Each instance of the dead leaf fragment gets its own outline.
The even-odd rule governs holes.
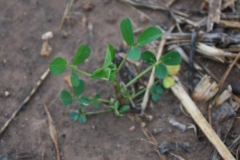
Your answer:
[[[58,145],[58,141],[56,128],[54,124],[54,122],[46,105],[45,104],[44,102],[43,104],[48,117],[49,127],[50,131],[50,135],[54,143],[57,154],[57,160],[60,160],[60,154]]]
[[[71,89],[72,87],[70,76],[66,76],[65,75],[64,80],[68,85]]]
[[[52,50],[52,48],[48,43],[48,41],[45,41],[42,46],[41,53],[40,52],[41,56],[46,56],[47,57],[51,54]]]

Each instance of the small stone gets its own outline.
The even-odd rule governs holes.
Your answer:
[[[163,130],[162,128],[154,128],[152,131],[152,133],[156,135],[157,134],[161,133]]]
[[[92,2],[87,1],[87,3],[86,1],[83,5],[84,10],[89,11],[91,11],[92,10],[94,6]]]
[[[135,126],[131,126],[129,129],[130,131],[134,131],[136,129]]]
[[[41,53],[40,52],[41,56],[47,56],[47,57],[51,54],[52,50],[52,48],[48,43],[48,41],[45,41],[42,46]]]
[[[10,93],[9,91],[5,91],[4,93],[5,97],[7,97],[11,94]]]
[[[3,59],[3,63],[6,64],[7,62],[7,60],[5,59]]]
[[[153,116],[151,115],[145,115],[146,120],[150,122],[151,121],[153,120]]]
[[[53,32],[51,31],[49,31],[45,33],[42,35],[42,40],[48,40],[52,38],[53,38]]]
[[[148,17],[147,19],[146,15],[142,14],[140,16],[140,22],[145,23],[148,21]]]
[[[146,123],[145,122],[141,122],[141,126],[142,128],[146,127]]]

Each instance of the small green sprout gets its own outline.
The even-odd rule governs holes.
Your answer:
[[[174,83],[174,79],[170,76],[175,74],[179,71],[182,58],[178,52],[172,51],[167,53],[158,61],[156,57],[152,52],[148,51],[141,52],[140,46],[141,47],[161,37],[162,33],[160,29],[152,26],[143,31],[138,38],[136,43],[134,39],[134,35],[130,18],[124,18],[120,24],[120,30],[123,38],[130,49],[126,53],[126,55],[121,62],[120,65],[114,63],[116,52],[115,48],[110,44],[107,45],[105,59],[102,67],[91,73],[86,72],[78,68],[78,64],[84,63],[91,53],[91,49],[87,45],[83,44],[79,47],[72,61],[69,64],[63,57],[57,57],[53,59],[49,66],[50,72],[54,75],[59,75],[64,72],[66,68],[70,68],[70,78],[72,86],[72,95],[69,91],[63,90],[60,97],[64,106],[68,106],[71,105],[73,100],[77,101],[79,105],[78,111],[71,111],[69,115],[71,120],[83,123],[87,123],[87,116],[97,114],[108,112],[113,112],[117,116],[124,116],[130,108],[130,101],[142,95],[147,90],[145,88],[133,94],[129,87],[145,74],[155,68],[154,73],[157,78],[158,78],[150,90],[151,99],[155,102],[159,100],[161,96],[164,92],[164,88],[170,88]],[[81,96],[85,88],[85,82],[77,76],[79,73],[91,78],[107,81],[112,85],[115,91],[115,98],[109,100],[105,99],[101,99],[99,94],[96,94],[92,97]],[[149,65],[149,66],[134,78],[124,85],[119,82],[117,78],[120,71],[127,58],[129,58],[134,61],[139,61],[140,59],[144,62]],[[87,111],[89,105],[97,110],[93,112]],[[100,104],[104,104],[109,107],[106,109],[102,109]]]

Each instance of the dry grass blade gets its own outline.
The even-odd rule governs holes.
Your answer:
[[[154,150],[158,153],[159,157],[163,160],[166,160],[166,157],[164,155],[160,154],[160,153],[157,146],[158,146],[158,144],[156,140],[153,135],[149,132],[147,128],[142,128],[141,127],[142,131],[149,141],[153,143],[154,145],[155,150],[154,148]]]
[[[218,152],[222,157],[223,159],[230,160],[235,160],[235,159],[224,144],[217,135],[212,128],[208,123],[198,108],[186,92],[182,87],[181,84],[176,83],[175,85],[171,87],[171,89],[173,92],[178,98],[184,106],[185,108],[194,120],[198,125],[209,140],[218,151]]]
[[[45,104],[44,102],[43,104],[48,117],[49,127],[50,131],[50,135],[54,143],[57,155],[57,160],[60,160],[60,154],[58,145],[58,141],[56,128],[54,124],[54,122],[46,105]]]
[[[72,6],[74,2],[74,0],[68,0],[64,13],[59,27],[61,28],[59,29],[61,29],[64,22]]]
[[[207,30],[208,32],[212,30],[213,28],[213,24],[215,23],[219,23],[220,19],[221,8],[222,0],[210,0],[209,3],[209,11],[208,15]]]
[[[50,72],[49,69],[47,69],[37,82],[35,86],[34,87],[31,92],[24,100],[14,112],[12,115],[3,126],[0,131],[0,136],[3,133],[10,123],[16,116],[18,113],[23,107],[31,98],[36,92],[39,87],[40,87],[42,83],[45,79],[49,73]]]
[[[234,60],[227,70],[222,77],[219,83],[218,82],[218,87],[221,88],[228,75],[232,69],[233,67],[240,57],[240,53],[239,53]]]

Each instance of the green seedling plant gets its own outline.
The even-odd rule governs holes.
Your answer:
[[[118,116],[123,116],[130,108],[130,101],[142,95],[147,90],[145,88],[135,93],[131,93],[129,87],[145,74],[154,68],[155,68],[154,72],[156,77],[162,81],[162,86],[159,80],[156,81],[150,90],[151,99],[155,102],[159,100],[165,89],[169,88],[174,85],[174,81],[171,75],[176,74],[180,68],[181,58],[180,54],[175,51],[167,52],[159,61],[152,52],[148,51],[141,52],[140,48],[162,36],[162,32],[159,28],[152,26],[144,30],[140,35],[135,43],[133,30],[131,22],[129,18],[124,18],[120,24],[120,29],[122,36],[129,48],[126,55],[118,66],[114,63],[114,58],[116,54],[115,48],[110,44],[107,45],[105,58],[103,66],[92,73],[89,73],[78,68],[78,65],[84,63],[85,60],[89,58],[91,50],[87,45],[83,44],[79,47],[73,60],[69,64],[63,57],[57,57],[53,59],[49,66],[50,72],[54,75],[59,75],[65,71],[67,67],[71,69],[70,77],[73,95],[66,90],[62,91],[60,96],[63,104],[67,106],[71,105],[73,100],[76,100],[79,104],[78,110],[70,112],[70,119],[84,123],[87,121],[87,116],[100,113],[111,112]],[[115,98],[109,100],[105,99],[101,99],[99,93],[92,97],[87,97],[82,95],[85,88],[85,82],[79,78],[79,74],[95,79],[99,79],[108,82],[112,85],[115,92]],[[148,67],[127,83],[123,85],[118,80],[118,74],[128,58],[136,62],[140,60],[150,65]],[[91,104],[97,111],[91,112],[87,111],[87,107]],[[104,104],[108,106],[108,108],[100,111],[100,104]]]

